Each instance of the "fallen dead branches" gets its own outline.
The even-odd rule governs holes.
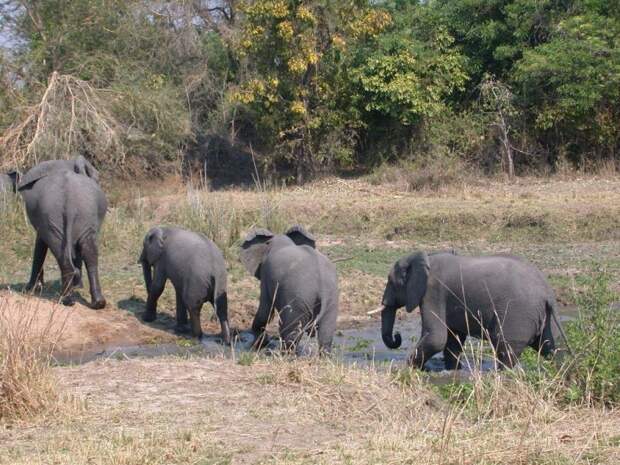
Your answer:
[[[25,108],[21,120],[8,128],[0,138],[0,167],[27,167],[48,159],[69,158],[79,153],[85,154],[97,164],[116,165],[123,163],[125,156],[125,149],[122,139],[123,129],[109,109],[110,98],[105,95],[110,92],[93,88],[89,83],[70,75],[63,75],[53,72],[39,103]]]

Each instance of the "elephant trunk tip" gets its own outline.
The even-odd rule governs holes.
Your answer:
[[[402,338],[399,332],[395,332],[393,336],[393,338],[391,334],[383,334],[382,337],[385,344],[388,348],[392,349],[396,349],[400,347],[402,343]]]

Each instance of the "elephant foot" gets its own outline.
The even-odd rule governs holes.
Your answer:
[[[191,330],[190,326],[187,323],[183,324],[177,324],[174,329],[175,334],[181,334],[183,335],[188,334],[192,331]]]
[[[152,322],[156,320],[156,314],[155,312],[145,311],[142,315],[141,317],[144,322]]]
[[[107,304],[106,300],[102,297],[98,299],[93,301],[91,304],[91,308],[96,309],[101,309],[105,308]]]
[[[61,301],[62,305],[67,306],[71,306],[75,305],[75,298],[73,295],[69,295],[62,298]]]
[[[43,282],[38,281],[34,283],[30,283],[30,282],[25,285],[24,290],[26,292],[34,292],[42,290],[43,286]]]

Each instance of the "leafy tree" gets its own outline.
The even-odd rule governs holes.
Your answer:
[[[523,59],[516,64],[514,79],[520,86],[529,111],[533,114],[536,128],[542,131],[548,140],[569,147],[576,157],[592,149],[595,154],[613,156],[618,149],[620,137],[620,22],[615,18],[604,16],[596,12],[586,12],[560,21],[547,42],[525,52]]]

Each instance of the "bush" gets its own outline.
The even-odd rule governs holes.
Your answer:
[[[429,158],[425,157],[414,161],[399,161],[394,164],[384,164],[378,167],[368,178],[371,184],[390,184],[404,191],[437,190],[449,185],[464,182],[467,178],[468,169],[460,159],[446,156],[445,157]]]
[[[598,403],[613,405],[620,405],[620,315],[618,309],[613,307],[613,302],[619,297],[610,288],[611,275],[604,272],[597,272],[590,280],[586,293],[577,297],[579,312],[578,318],[567,325],[567,334],[574,353],[574,359],[568,363],[564,369],[568,389],[566,395],[569,401],[583,401],[589,404]]]

